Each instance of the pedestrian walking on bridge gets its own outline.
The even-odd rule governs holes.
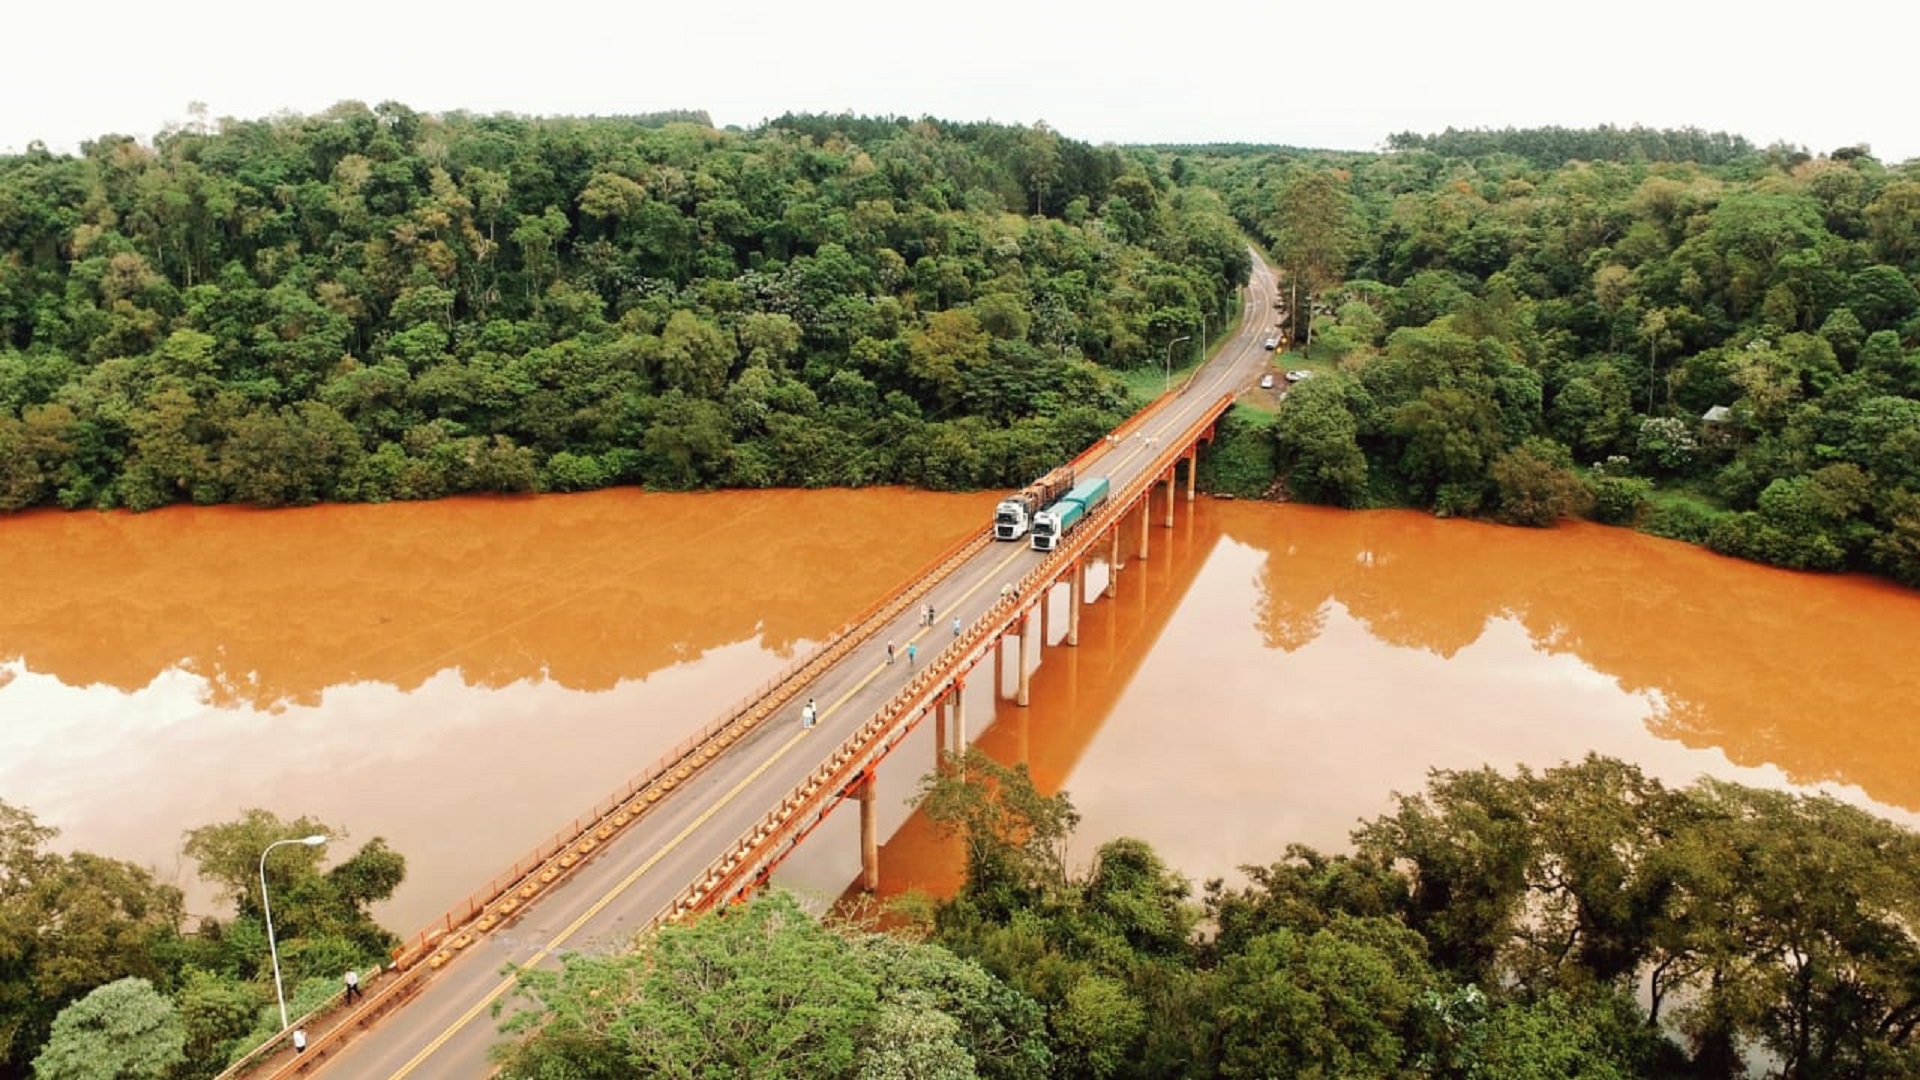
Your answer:
[[[814,699],[810,697],[803,708],[802,713],[802,729],[810,729],[815,725],[817,714]]]
[[[886,644],[886,663],[890,665],[895,661],[895,643],[890,639]]]
[[[910,641],[907,646],[907,655],[910,669],[914,666],[917,655],[917,643]]]
[[[952,621],[952,630],[953,634],[956,638],[960,635],[962,627],[962,622],[960,617],[956,615]]]
[[[359,977],[357,971],[350,970],[345,973],[344,979],[345,987],[345,1003],[350,1004],[364,995],[359,986]]]

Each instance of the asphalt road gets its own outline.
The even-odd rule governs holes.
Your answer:
[[[595,853],[592,860],[543,893],[518,919],[477,940],[436,974],[413,1000],[319,1063],[309,1073],[343,1080],[483,1077],[489,1074],[488,1050],[498,1039],[495,1003],[513,1004],[511,967],[556,965],[566,952],[618,950],[657,918],[709,864],[897,692],[906,674],[904,652],[910,640],[929,658],[953,638],[952,617],[971,622],[997,601],[1000,586],[1023,575],[1046,555],[1022,542],[993,544],[937,585],[928,596],[940,615],[932,628],[917,625],[917,611],[908,609],[861,648],[799,692],[790,722],[763,723]],[[1248,390],[1271,365],[1262,343],[1272,332],[1275,281],[1271,271],[1256,258],[1238,331],[1190,381],[1184,393],[1152,417],[1138,434],[1106,448],[1082,468],[1081,476],[1107,475],[1116,493],[1148,467],[1155,452],[1152,443],[1178,435],[1224,393]],[[818,702],[818,725],[802,730],[797,703],[811,697]],[[885,642],[891,637],[902,655],[892,666],[885,664]],[[552,808],[557,819],[575,811],[572,806]]]

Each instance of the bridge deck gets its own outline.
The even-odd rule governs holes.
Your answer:
[[[513,968],[553,963],[568,951],[613,951],[670,913],[751,887],[786,844],[805,832],[889,736],[942,691],[943,682],[974,663],[1018,614],[1000,595],[1003,584],[1050,574],[1064,563],[1021,542],[991,542],[985,519],[978,541],[965,544],[932,579],[910,582],[817,656],[803,662],[761,702],[750,703],[704,732],[706,747],[609,802],[632,819],[584,826],[592,851],[559,854],[531,880],[527,899],[503,915],[496,900],[482,916],[407,954],[407,970],[379,981],[354,1015],[337,1018],[298,1061],[286,1056],[255,1075],[377,1078],[485,1076],[488,1049],[497,1039],[493,1007],[511,995]],[[1275,284],[1258,259],[1238,332],[1183,388],[1136,417],[1081,458],[1081,476],[1108,475],[1116,496],[1105,513],[1074,534],[1081,541],[1107,533],[1129,500],[1164,476],[1190,433],[1222,408],[1222,398],[1251,384],[1268,361],[1262,345]],[[810,697],[819,705],[816,726],[802,729],[799,705]],[[932,627],[921,625],[920,609],[930,601],[939,613]],[[892,639],[900,655],[888,666],[883,643]],[[903,655],[911,641],[920,657],[911,668]],[[776,822],[771,812],[784,806],[791,812]],[[758,834],[763,842],[750,851],[742,848]],[[1052,552],[1070,562],[1078,551]]]

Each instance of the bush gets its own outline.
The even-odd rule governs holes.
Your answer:
[[[1653,484],[1641,478],[1620,476],[1599,476],[1589,480],[1587,485],[1592,499],[1591,510],[1593,519],[1604,524],[1630,526],[1636,524],[1647,511]]]
[[[1687,501],[1671,501],[1654,504],[1640,528],[1649,534],[1696,544],[1704,544],[1716,521],[1724,514]]]
[[[1273,482],[1276,470],[1271,418],[1261,421],[1253,420],[1236,407],[1221,418],[1215,439],[1200,457],[1197,485],[1210,493],[1252,498],[1262,497]]]

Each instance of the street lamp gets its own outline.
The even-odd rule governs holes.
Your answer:
[[[263,908],[278,1002],[283,1031],[289,1026],[289,1022],[278,960],[264,868],[267,856],[274,848],[287,844],[300,844],[308,846],[317,846],[325,843],[331,838],[323,834],[318,834],[307,837],[284,839],[270,843],[262,852],[259,862],[259,869]]]
[[[1171,356],[1173,346],[1179,343],[1190,340],[1191,335],[1182,335],[1169,341],[1167,346],[1166,367],[1166,375],[1163,393],[1170,391],[1170,378]]]

